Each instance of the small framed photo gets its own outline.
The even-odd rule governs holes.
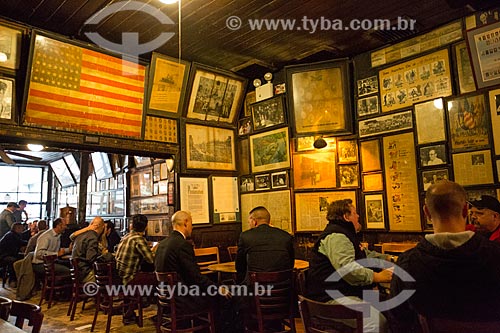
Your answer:
[[[272,187],[273,189],[278,188],[286,188],[288,185],[288,175],[287,171],[283,171],[279,172],[273,173],[271,175]]]
[[[420,156],[421,166],[424,167],[443,165],[448,163],[445,144],[438,144],[440,145],[435,145],[423,147],[420,148]]]
[[[254,183],[254,177],[252,176],[241,176],[240,179],[240,192],[243,193],[249,192],[253,192],[255,188]]]
[[[270,174],[265,174],[261,175],[256,175],[255,178],[255,185],[256,191],[265,190],[269,190],[271,187],[271,179]]]
[[[282,95],[280,95],[252,104],[251,106],[253,130],[256,131],[280,125],[284,124],[286,121],[285,116],[284,99]]]
[[[21,51],[22,35],[26,32],[23,28],[2,22],[1,21],[0,28],[0,54],[2,54],[4,58],[0,63],[0,67],[10,70],[14,71],[18,69],[20,64],[21,56]]]
[[[426,191],[431,185],[439,182],[445,180],[449,180],[449,173],[448,169],[435,169],[437,170],[427,171],[423,171],[422,174],[422,186],[424,191]]]
[[[358,177],[359,178],[358,166],[357,164],[355,165],[340,165],[339,168],[339,172],[340,186],[343,187],[356,187],[360,184],[359,183]]]
[[[371,195],[365,195],[366,227],[368,229],[385,229],[384,216],[384,200],[382,194],[373,194]]]
[[[364,98],[359,98],[357,102],[357,107],[358,117],[361,117],[379,113],[379,100],[378,95],[374,95],[376,96],[372,96]]]
[[[238,135],[240,136],[244,136],[250,134],[252,131],[252,122],[250,117],[246,117],[239,120],[238,125]]]
[[[364,96],[367,95],[378,92],[379,91],[378,82],[378,77],[376,76],[373,76],[363,79],[357,81],[357,87],[358,97]]]
[[[15,80],[10,78],[0,77],[0,122],[15,123],[16,119],[15,114]]]
[[[358,151],[357,144],[356,140],[351,140],[347,141],[338,141],[338,159],[339,163],[350,163],[357,162],[358,160]]]

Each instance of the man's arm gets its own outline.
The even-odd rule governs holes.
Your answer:
[[[138,251],[147,263],[154,264],[154,256],[151,250],[146,241],[142,236],[140,240],[140,241],[137,242],[137,249]]]
[[[207,276],[202,274],[198,265],[194,260],[194,251],[192,247],[188,242],[184,242],[179,250],[178,257],[178,263],[182,270],[186,274],[182,274],[186,279],[186,283],[199,286],[205,289],[214,284]]]
[[[48,251],[48,249],[50,245],[50,241],[48,237],[42,237],[40,236],[37,241],[35,253],[36,259],[40,261],[43,261],[43,256],[46,255],[51,255],[58,254],[58,252]]]

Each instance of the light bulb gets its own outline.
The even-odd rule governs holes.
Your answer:
[[[258,87],[261,86],[262,83],[260,79],[257,78],[253,80],[253,84],[256,89]]]
[[[265,72],[264,79],[268,82],[270,82],[271,81],[273,77],[272,73],[268,72],[266,74]]]

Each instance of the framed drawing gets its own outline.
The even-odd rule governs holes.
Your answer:
[[[241,176],[240,179],[240,192],[243,193],[249,192],[253,192],[255,187],[254,184],[254,177],[252,176]]]
[[[254,131],[262,130],[271,127],[273,127],[284,124],[286,121],[285,116],[284,99],[283,95],[280,95],[258,102],[251,105],[252,120],[253,126]]]
[[[490,185],[494,183],[493,170],[491,155],[491,150],[483,150],[481,151],[476,151],[457,154],[453,154],[453,168],[455,180],[458,183],[464,186],[473,185]]]
[[[288,128],[284,127],[270,131],[250,136],[250,151],[252,172],[255,173],[277,169],[287,168],[290,167],[289,146],[289,141]]]
[[[447,104],[451,146],[453,152],[471,149],[477,149],[489,147],[489,132],[488,115],[485,108],[485,99],[483,94],[470,95],[472,96],[456,98],[449,100]]]
[[[286,171],[279,171],[281,172],[272,173],[271,175],[271,179],[272,189],[280,188],[284,188],[288,187],[288,172]]]
[[[492,134],[495,150],[495,155],[500,155],[500,89],[497,89],[489,91],[489,100],[490,114],[491,122]]]
[[[355,140],[349,140],[347,141],[338,141],[338,160],[339,164],[342,163],[350,163],[357,162],[358,160],[358,152],[357,141]]]
[[[336,176],[335,155],[335,151],[317,151],[319,152],[305,153],[295,153],[293,156],[293,163],[294,167],[293,171],[293,185],[295,190],[302,189],[327,188],[336,187]]]
[[[373,76],[363,79],[357,81],[357,91],[358,97],[368,95],[373,93],[377,93],[379,91],[378,82],[378,77],[376,76]]]
[[[412,115],[412,111],[408,110],[399,113],[382,116],[375,118],[364,120],[359,121],[359,136],[364,137],[383,134],[407,129],[411,129],[413,126]]]
[[[193,225],[210,223],[209,203],[208,182],[208,178],[188,177],[179,177],[180,191],[180,209],[191,213]]]
[[[362,176],[363,192],[382,191],[383,189],[383,173],[381,172],[377,172],[375,173],[363,174]]]
[[[0,67],[3,68],[14,71],[18,69],[21,57],[21,45],[24,29],[20,28],[8,23],[2,21],[0,24]]]
[[[378,95],[373,95],[375,96],[371,96],[364,98],[359,98],[357,101],[357,107],[358,117],[362,117],[374,114],[378,114],[379,112],[379,99]]]
[[[345,134],[352,134],[352,115],[350,101],[348,66],[348,61],[331,61],[312,64],[291,66],[285,67],[288,103],[293,120],[294,134],[299,135],[324,133]]]
[[[376,140],[362,141],[360,144],[361,166],[362,171],[364,172],[377,171],[382,170],[381,164],[380,153],[380,148],[379,139],[374,139]]]
[[[499,52],[495,51],[500,47],[500,41],[499,37],[500,33],[500,21],[477,28],[466,32],[467,36],[467,41],[470,52],[473,71],[476,84],[479,89],[500,84],[500,72],[498,69],[498,63],[500,60]]]
[[[0,122],[11,123],[16,123],[16,112],[15,108],[16,104],[15,91],[15,80],[12,78],[0,77]]]
[[[252,131],[252,122],[250,117],[245,117],[247,118],[243,118],[238,121],[238,135],[240,136],[244,136],[250,134]]]
[[[415,118],[417,133],[417,140],[418,144],[422,144],[441,141],[446,141],[445,126],[445,119],[444,115],[443,98],[433,100],[421,103],[415,105]],[[432,119],[432,121],[428,120]]]
[[[466,93],[475,91],[476,89],[474,78],[467,46],[465,42],[462,42],[454,46],[455,60],[457,68],[458,87],[459,85],[460,94],[464,94]]]
[[[182,60],[169,57],[153,51],[149,75],[148,94],[149,98],[148,105],[148,114],[161,115],[169,114],[178,117],[181,115],[188,80],[190,65],[188,62]]]
[[[358,166],[359,165],[356,164],[352,165],[340,165],[339,168],[339,172],[340,186],[343,187],[357,187],[359,184],[359,175]]]
[[[260,175],[256,175],[255,178],[255,190],[258,191],[263,190],[267,190],[271,189],[271,179],[270,174],[264,174]]]
[[[237,114],[241,107],[244,97],[244,93],[246,86],[246,79],[228,71],[221,70],[202,65],[197,63],[193,63],[190,78],[190,97],[187,106],[186,117],[196,119],[223,122],[233,124]]]
[[[385,229],[384,216],[384,199],[382,194],[372,194],[368,195],[365,195],[364,200],[366,215],[365,214],[366,227],[368,229]]]
[[[435,170],[427,171],[423,171],[422,174],[422,187],[424,191],[428,191],[426,190],[432,185],[444,180],[449,180],[449,174],[448,169],[437,169]]]
[[[216,223],[232,222],[241,221],[238,193],[238,181],[237,177],[222,177],[214,176],[211,177],[212,191],[213,215],[213,222]]]
[[[419,151],[421,166],[424,167],[440,165],[444,165],[448,163],[448,161],[445,144],[440,144],[438,145],[428,146],[424,147],[420,147]]]
[[[235,155],[235,151],[234,130],[186,123],[185,126],[185,140],[184,145],[186,148],[186,169],[228,170],[232,171],[236,170]]]
[[[255,91],[251,91],[246,94],[244,104],[244,117],[250,117],[251,115],[251,109],[250,105],[256,102],[256,93]]]

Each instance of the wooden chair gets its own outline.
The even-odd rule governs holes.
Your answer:
[[[238,248],[237,246],[228,246],[227,249],[230,259],[230,261],[236,261],[236,257]]]
[[[212,275],[214,281],[219,281],[220,276],[221,275],[208,269],[208,266],[212,264],[216,264],[220,263],[219,252],[218,247],[209,247],[205,248],[195,248],[194,251],[195,255],[195,259],[197,263],[200,268],[202,274]]]
[[[15,326],[21,329],[23,328],[25,320],[28,320],[28,326],[32,326],[32,333],[40,333],[44,317],[41,307],[35,304],[13,300],[11,309],[10,316],[16,317]]]
[[[8,276],[9,264],[6,262],[2,260],[0,262],[0,267],[2,275],[2,286],[4,289],[7,282],[8,278]]]
[[[177,272],[156,272],[156,276],[159,283],[157,288],[158,294],[158,304],[156,330],[158,333],[163,332],[190,332],[208,329],[211,333],[215,333],[214,312],[211,306],[205,307],[201,307],[198,311],[190,313],[182,312],[178,311],[175,297],[173,297],[167,288],[173,288],[177,286],[178,283]],[[180,321],[189,321],[191,324],[189,328],[179,328],[178,325]],[[163,321],[163,314],[168,314],[169,319],[164,325]]]
[[[85,308],[85,304],[90,297],[83,292],[83,286],[80,281],[81,280],[80,273],[78,265],[79,261],[77,258],[71,258],[70,262],[71,264],[71,269],[70,269],[72,284],[72,293],[70,302],[67,314],[67,316],[70,316],[70,321],[74,320],[76,309],[78,302],[83,301],[82,306],[82,312]]]
[[[44,255],[43,258],[44,273],[45,273],[41,296],[39,304],[40,307],[42,303],[46,296],[46,292],[49,292],[48,305],[48,309],[50,309],[52,304],[54,293],[56,291],[71,290],[72,285],[71,280],[69,276],[62,276],[56,275],[55,270],[55,262],[58,257],[57,255]]]
[[[394,243],[388,242],[390,243],[382,243],[381,251],[383,254],[390,253],[398,254],[406,251],[415,247],[418,243],[412,242]]]
[[[358,311],[340,304],[331,304],[314,301],[299,294],[299,307],[302,320],[304,325],[305,333],[342,333],[346,332],[353,333],[363,333],[363,310],[370,305],[363,303],[359,305],[360,311]],[[356,328],[353,328],[339,321],[340,320],[352,320],[356,322]]]
[[[0,296],[0,318],[6,320],[8,320],[9,315],[11,310],[12,304],[12,300],[8,298]]]
[[[273,286],[269,293],[267,291],[262,295],[256,292],[252,299],[251,308],[247,311],[245,321],[245,332],[295,332],[294,309],[293,305],[295,304],[296,296],[294,287],[295,279],[293,270],[285,270],[287,271],[269,272],[248,272],[249,276],[250,286],[258,284],[261,286]],[[283,329],[288,326],[290,330]]]
[[[422,329],[422,333],[468,333],[472,332],[477,333],[500,333],[500,320],[492,322],[476,322],[459,321],[447,319],[426,317],[422,315],[419,315],[419,321]]]

